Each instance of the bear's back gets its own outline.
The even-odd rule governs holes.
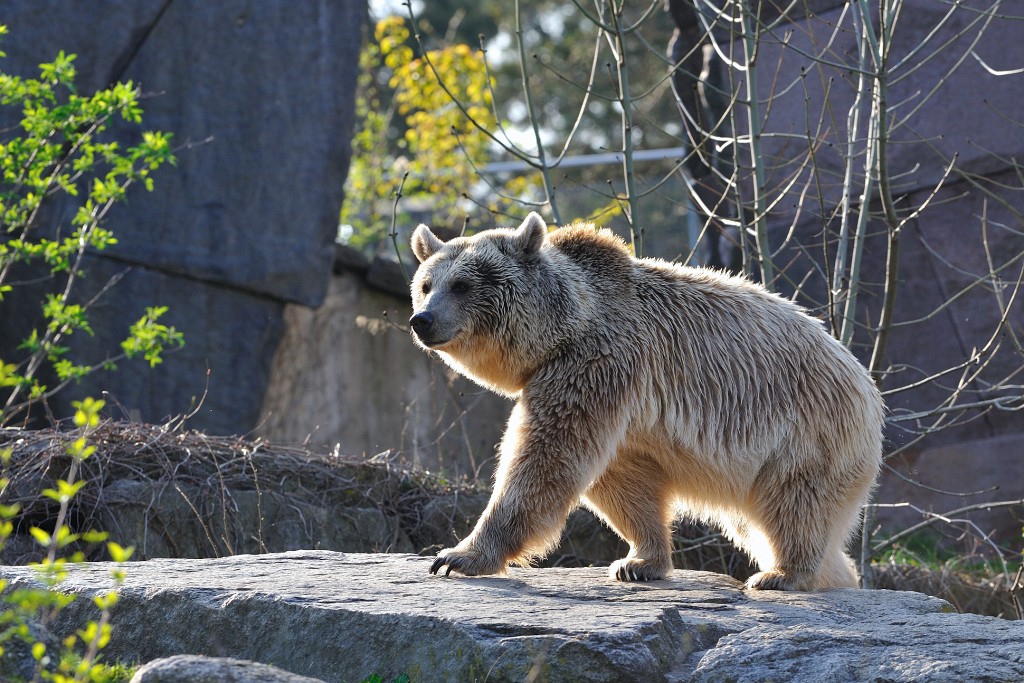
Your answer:
[[[673,344],[702,343],[712,340],[729,344],[740,344],[751,350],[768,346],[788,345],[791,350],[817,347],[821,351],[821,340],[829,337],[820,320],[812,318],[798,305],[743,277],[705,268],[694,268],[654,258],[634,258],[628,246],[609,230],[599,229],[588,223],[577,223],[554,231],[547,236],[548,248],[560,255],[556,261],[567,260],[575,267],[562,275],[585,280],[577,283],[592,292],[599,322],[606,325],[610,319],[620,321],[619,332],[625,337],[668,334]],[[826,341],[826,351],[830,355],[838,350]]]
[[[596,228],[590,223],[575,223],[548,234],[548,246],[577,268],[573,271],[583,277],[589,286],[616,301],[605,300],[611,306],[623,303],[638,310],[645,309],[666,314],[681,305],[691,309],[689,313],[713,322],[720,314],[758,316],[802,318],[798,307],[744,278],[704,268],[693,268],[655,258],[634,258],[627,244],[609,230]]]
[[[618,237],[608,230],[600,230],[588,223],[575,223],[554,231],[548,235],[548,245],[577,266],[585,273],[588,279],[611,280],[624,284],[632,280],[632,271],[634,260],[626,244]]]

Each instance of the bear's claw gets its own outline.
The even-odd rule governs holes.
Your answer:
[[[745,588],[749,590],[794,591],[814,590],[811,575],[806,572],[801,573],[785,572],[778,570],[769,570],[757,573],[748,579],[745,584]]]
[[[466,576],[476,576],[500,573],[504,568],[504,563],[496,563],[472,548],[462,550],[453,548],[440,551],[430,568],[429,573],[436,574],[447,565],[445,576],[449,576],[453,570]]]
[[[430,574],[435,575],[439,572],[441,568],[447,566],[445,573],[446,578],[454,570],[468,576],[476,575],[469,567],[469,562],[467,558],[457,556],[439,555],[432,564],[429,571]]]
[[[624,582],[646,581],[664,579],[669,570],[641,559],[620,559],[612,564],[609,572],[612,578]]]

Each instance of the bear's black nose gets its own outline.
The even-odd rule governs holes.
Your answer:
[[[424,311],[412,316],[409,322],[414,332],[420,337],[428,336],[431,328],[434,322],[434,315],[428,311]]]

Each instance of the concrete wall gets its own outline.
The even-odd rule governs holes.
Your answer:
[[[411,465],[448,474],[490,477],[495,451],[513,404],[452,373],[440,360],[415,347],[406,328],[411,308],[403,277],[392,264],[379,258],[373,265],[349,254],[349,265],[341,266],[330,281],[325,302],[316,309],[292,303],[284,308],[285,333],[274,359],[259,429],[260,434],[279,443],[306,442],[337,448],[340,453],[373,455],[390,451]]]

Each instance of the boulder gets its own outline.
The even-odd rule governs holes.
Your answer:
[[[817,593],[745,592],[738,581],[719,574],[678,570],[664,581],[627,585],[609,580],[604,568],[554,569],[512,569],[503,577],[461,578],[428,575],[429,559],[412,555],[346,554],[323,551],[296,552],[204,560],[153,560],[127,565],[127,578],[112,613],[113,637],[104,657],[140,661],[186,653],[254,660],[327,681],[359,681],[373,674],[387,680],[404,673],[413,681],[823,681],[1000,681],[1024,679],[1024,623],[956,613],[942,600],[911,592],[845,590]],[[75,566],[59,589],[85,597],[109,590],[111,563]],[[61,612],[53,628],[62,635],[96,614],[90,601],[83,598]],[[0,574],[18,588],[35,581],[31,568],[2,567]]]
[[[158,659],[143,665],[131,679],[131,683],[323,683],[321,680],[290,673],[269,665],[243,660],[228,658],[218,658],[193,655],[177,655],[170,657]]]
[[[3,40],[4,68],[20,75],[38,74],[37,64],[52,59],[59,50],[77,54],[78,88],[88,93],[116,81],[131,81],[144,92],[144,128],[172,132],[178,149],[178,166],[162,168],[155,178],[157,191],[150,195],[138,192],[109,216],[120,243],[109,253],[121,260],[286,301],[317,305],[323,298],[332,264],[354,117],[354,99],[365,4],[354,0],[332,3],[225,5],[194,0],[119,0],[99,6],[67,0],[13,0],[5,5],[4,22],[11,32]],[[118,134],[138,133],[135,127],[117,124]]]

